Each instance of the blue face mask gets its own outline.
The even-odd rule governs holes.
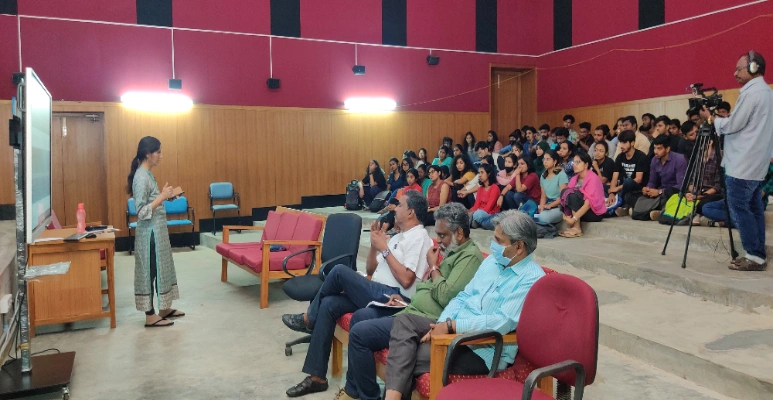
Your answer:
[[[491,254],[494,256],[497,263],[505,267],[507,267],[512,260],[515,256],[511,258],[506,257],[503,253],[506,248],[500,244],[493,240],[492,241],[490,246]]]

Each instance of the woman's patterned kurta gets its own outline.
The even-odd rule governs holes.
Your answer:
[[[153,210],[150,203],[161,193],[152,174],[146,169],[139,167],[135,174],[132,187],[138,218],[135,242],[135,296],[136,308],[140,311],[146,312],[153,309],[150,263],[150,243],[152,235],[155,240],[155,251],[157,271],[155,296],[158,300],[158,309],[163,310],[171,308],[172,301],[179,298],[174,262],[172,256],[165,211],[162,205]]]

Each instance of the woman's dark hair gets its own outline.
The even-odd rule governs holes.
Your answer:
[[[571,160],[576,153],[577,148],[572,142],[568,141],[564,142],[563,142],[558,146],[561,146],[566,145],[569,152],[567,156],[567,160]]]
[[[402,169],[402,163],[407,162],[409,166],[409,169],[413,169],[414,167],[414,166],[413,162],[411,158],[404,158],[400,163],[400,169]]]
[[[407,175],[409,175],[409,174],[414,176],[414,180],[418,183],[419,179],[418,171],[414,168],[410,168],[405,174],[406,174],[406,183],[407,181]]]
[[[428,174],[428,166],[425,164],[419,164],[416,168],[417,171],[421,170],[424,172],[425,176]]]
[[[609,147],[607,142],[605,141],[600,142],[595,144],[596,146],[600,146],[604,147],[606,155],[607,157],[609,154]]]
[[[545,151],[543,155],[543,160],[545,155],[548,155],[553,160],[555,164],[554,165],[553,171],[555,174],[559,173],[563,169],[559,164],[560,159],[556,151],[552,149],[549,149]],[[549,170],[546,168],[542,176],[545,178],[549,177],[548,176]]]
[[[466,153],[463,153],[454,157],[451,166],[451,177],[453,181],[461,178],[461,176],[468,172],[472,172],[475,173],[475,170],[471,161],[469,157]],[[464,166],[464,171],[459,171],[456,165],[459,159],[463,160]]]
[[[590,155],[583,149],[578,149],[575,155],[577,157],[579,157],[582,162],[587,164],[589,171],[592,167],[592,163],[593,161]]]
[[[374,159],[373,159],[369,161],[373,163],[374,163],[376,167],[374,171],[373,172],[374,176],[374,180],[379,181],[379,176],[383,181],[387,181],[385,177],[378,161]],[[367,168],[366,166],[366,173],[362,181],[363,182],[369,182],[369,173],[370,175],[369,164]]]
[[[527,167],[527,171],[526,174],[534,173],[536,172],[534,164],[531,159],[531,158],[525,155],[517,159],[522,160],[526,163]],[[517,165],[517,162],[514,164]]]
[[[471,131],[468,131],[465,135],[464,139],[462,143],[464,153],[468,153],[471,147],[472,147],[474,151],[474,147],[476,143],[476,139],[474,135]],[[468,136],[472,136],[472,144],[469,144],[466,140]]]
[[[511,159],[511,160],[513,164],[513,168],[516,168],[518,163],[518,158],[515,154],[511,153],[504,157]]]
[[[496,170],[494,166],[493,165],[485,164],[481,164],[478,169],[482,169],[487,173],[488,177],[488,182],[489,186],[496,184]],[[482,185],[486,183],[486,182],[481,181]]]
[[[523,141],[524,135],[520,129],[516,129],[508,136],[513,137],[514,137],[518,143],[521,143]]]
[[[460,144],[455,144],[454,147],[454,149],[459,149],[462,154],[466,153],[462,145]]]
[[[601,130],[605,139],[610,140],[611,140],[610,133],[610,129],[608,125],[604,124],[598,126],[593,130]]]
[[[444,150],[446,154],[446,158],[447,157],[452,154],[448,146],[447,146],[444,145],[440,147],[438,151],[438,157],[439,159],[439,154],[440,150]]]
[[[132,160],[130,172],[127,179],[128,183],[127,188],[127,193],[133,196],[133,182],[136,171],[142,162],[151,154],[160,150],[161,144],[159,140],[151,136],[146,136],[141,139],[138,145],[136,156]]]
[[[424,148],[420,148],[419,151],[419,153],[424,152],[424,158],[418,157],[418,152],[417,154],[417,158],[426,163],[427,161],[427,150]]]
[[[441,166],[440,167],[441,179],[445,180],[446,179],[449,177],[450,173],[448,166],[443,165]]]
[[[401,161],[394,157],[393,157],[389,159],[390,164],[391,162],[395,162],[397,166],[397,171],[400,176],[404,178],[405,174],[401,166]],[[391,170],[388,174],[388,176],[392,176],[393,172]]]
[[[498,141],[498,136],[496,132],[492,130],[488,131],[488,133],[492,136],[492,140],[490,141],[489,142],[487,137],[488,148],[489,146],[489,151],[494,152],[494,147],[495,145]]]
[[[489,164],[487,165],[491,165],[495,167],[496,167],[496,165],[494,159],[492,155],[488,155],[481,159],[481,161],[487,161],[485,162]]]

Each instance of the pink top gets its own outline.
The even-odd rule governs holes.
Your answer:
[[[494,145],[494,150],[493,152],[499,153],[499,152],[503,147],[502,143],[498,141],[496,141]]]
[[[589,203],[592,211],[597,215],[602,215],[607,211],[606,206],[603,185],[599,177],[592,171],[588,170],[585,175],[585,178],[580,191]],[[570,180],[567,187],[570,188],[576,187],[579,175],[575,175]]]

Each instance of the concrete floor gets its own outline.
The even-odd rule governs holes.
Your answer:
[[[147,329],[143,327],[144,315],[135,310],[133,300],[133,258],[122,254],[116,256],[117,329],[110,329],[108,320],[79,323],[68,326],[41,327],[33,343],[33,351],[51,348],[77,352],[71,388],[72,399],[282,399],[286,389],[303,379],[301,371],[307,345],[298,346],[291,357],[284,356],[284,342],[299,336],[284,327],[279,318],[281,314],[302,311],[303,305],[288,299],[281,290],[281,282],[271,283],[270,308],[262,310],[258,307],[259,285],[255,278],[235,267],[229,268],[229,283],[220,283],[220,258],[214,251],[200,246],[196,251],[180,250],[174,253],[182,298],[173,305],[189,314],[170,328]],[[726,399],[717,394],[616,352],[601,347],[597,382],[586,390],[586,399]],[[304,399],[332,399],[341,381],[331,379],[331,388],[326,392],[308,396]],[[38,400],[59,398],[53,395],[36,396]]]

